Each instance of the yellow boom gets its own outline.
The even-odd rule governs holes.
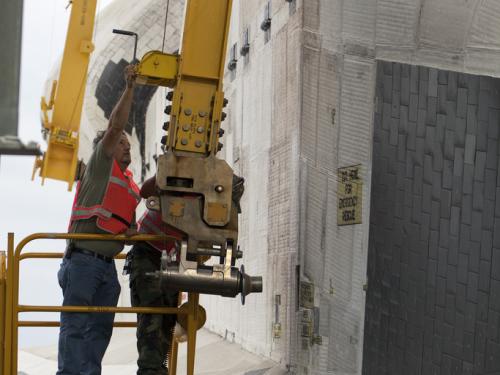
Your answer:
[[[92,41],[97,0],[73,0],[70,18],[62,61],[58,80],[53,81],[50,98],[42,97],[41,102],[42,120],[44,129],[48,132],[47,149],[42,158],[37,158],[34,168],[33,179],[37,168],[44,184],[45,177],[68,182],[68,191],[72,188],[76,173],[80,123],[83,100],[86,84],[88,66],[90,55],[94,49]]]

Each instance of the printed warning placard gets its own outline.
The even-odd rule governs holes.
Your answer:
[[[345,167],[338,169],[338,225],[349,225],[362,223],[362,181],[360,175],[360,165]]]

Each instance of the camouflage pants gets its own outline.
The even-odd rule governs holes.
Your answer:
[[[165,363],[170,348],[172,337],[172,332],[176,322],[176,315],[137,314],[137,321],[138,370],[137,375],[163,375],[167,374]],[[149,307],[158,307],[165,306],[176,307],[178,302],[178,292],[166,293],[162,291],[158,280],[144,276],[148,272],[153,272],[160,269],[160,257],[158,252],[147,245],[138,243],[132,248],[133,256],[131,264],[130,281],[132,306]]]

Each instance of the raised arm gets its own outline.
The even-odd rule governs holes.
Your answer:
[[[104,151],[108,157],[112,157],[115,149],[120,140],[126,124],[127,124],[132,103],[135,84],[136,73],[134,65],[128,65],[125,69],[124,73],[126,82],[126,87],[120,99],[114,108],[110,116],[108,128],[103,139],[103,147]]]

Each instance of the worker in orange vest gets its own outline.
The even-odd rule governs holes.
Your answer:
[[[70,221],[69,232],[76,233],[117,234],[124,233],[130,235],[137,233],[135,229],[135,210],[141,198],[139,189],[133,180],[132,173],[127,169],[131,161],[130,144],[124,130],[128,120],[133,98],[136,74],[134,66],[130,65],[125,68],[126,87],[119,101],[111,114],[107,131],[99,133],[94,142],[94,149],[81,179],[78,184]],[[101,241],[75,240],[69,242],[58,275],[58,280],[63,292],[63,306],[117,306],[120,290],[115,264],[113,258],[123,249],[124,243],[120,241]],[[110,340],[112,333],[114,314],[110,313],[62,313],[61,314],[57,375],[101,375],[101,362]]]

